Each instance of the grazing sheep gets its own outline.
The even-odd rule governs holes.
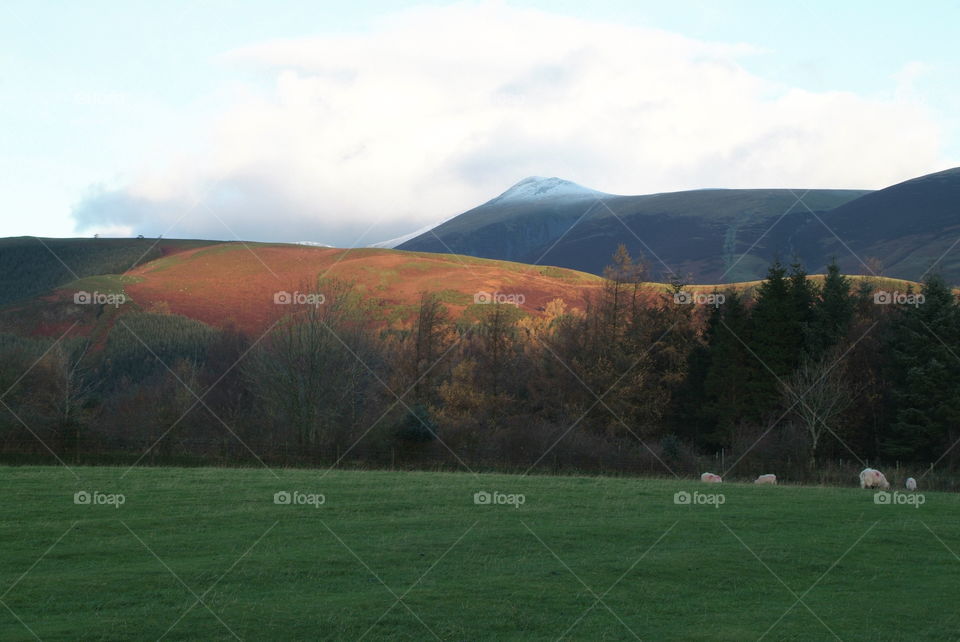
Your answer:
[[[776,475],[772,474],[763,474],[756,479],[754,483],[757,484],[768,484],[777,485],[777,480]]]
[[[882,472],[871,468],[867,468],[860,472],[860,480],[861,488],[879,488],[887,491],[890,487],[889,483]]]
[[[908,491],[916,491],[917,487],[917,481],[912,477],[908,477],[905,483],[905,486]]]
[[[706,472],[701,475],[701,481],[708,483],[721,483],[722,481],[721,476],[707,472]]]

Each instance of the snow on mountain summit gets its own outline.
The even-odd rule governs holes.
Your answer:
[[[568,180],[553,177],[531,176],[520,181],[498,196],[476,208],[464,213],[469,214],[490,205],[530,203],[555,199],[573,200],[604,197],[610,194],[587,188]],[[419,237],[460,215],[454,215],[410,233],[397,238],[372,244],[367,247],[382,248],[395,248],[408,241]]]
[[[555,177],[532,176],[521,180],[495,199],[489,202],[529,201],[556,198],[582,198],[604,196],[605,193],[582,186],[573,182]]]

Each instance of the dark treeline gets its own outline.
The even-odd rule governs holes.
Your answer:
[[[9,462],[58,457],[67,462],[220,463],[453,467],[691,475],[709,469],[744,478],[768,471],[797,480],[826,480],[867,463],[922,471],[955,469],[959,452],[951,448],[960,435],[960,307],[950,288],[937,275],[928,276],[920,291],[887,292],[879,279],[847,279],[832,265],[824,279],[809,279],[801,266],[771,265],[766,280],[746,294],[731,290],[691,298],[678,281],[667,292],[644,285],[645,270],[621,248],[607,272],[607,281],[583,310],[569,310],[560,299],[548,304],[542,317],[524,316],[512,305],[483,304],[467,319],[454,320],[438,296],[423,293],[413,322],[400,329],[370,324],[377,302],[364,299],[347,283],[327,280],[318,285],[326,303],[302,308],[279,320],[266,337],[248,337],[230,328],[218,330],[176,315],[129,312],[120,315],[104,343],[92,346],[80,338],[53,342],[0,335],[0,412],[0,450]]]

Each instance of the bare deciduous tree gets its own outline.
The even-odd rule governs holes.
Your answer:
[[[302,291],[323,296],[323,303],[291,306],[291,314],[282,321],[248,358],[245,371],[252,389],[263,405],[261,415],[277,424],[279,432],[290,432],[298,445],[304,448],[331,446],[339,442],[354,425],[362,412],[373,375],[369,370],[375,367],[376,358],[363,315],[359,314],[355,295],[347,283],[330,282],[323,284],[323,292]]]
[[[818,359],[805,359],[787,380],[781,386],[785,406],[805,430],[808,436],[810,445],[810,469],[816,468],[819,449],[826,434],[837,436],[841,429],[834,421],[853,403],[855,393],[847,380],[844,363],[835,350]]]

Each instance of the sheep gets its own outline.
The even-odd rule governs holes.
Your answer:
[[[917,487],[917,481],[912,477],[908,477],[905,483],[906,489],[911,492],[916,491]]]
[[[867,468],[860,472],[860,482],[861,488],[880,488],[887,491],[891,486],[881,471],[870,468]]]
[[[722,481],[721,476],[707,472],[706,472],[701,475],[701,481],[708,483],[721,483]]]
[[[754,484],[768,484],[777,485],[777,479],[775,474],[762,474],[755,480]]]

